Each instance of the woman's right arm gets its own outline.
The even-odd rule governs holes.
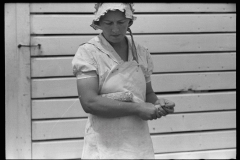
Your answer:
[[[141,103],[123,102],[104,97],[98,94],[99,89],[98,86],[98,77],[93,77],[89,78],[77,79],[77,88],[80,101],[83,108],[86,113],[88,113],[108,118],[113,118],[125,116],[136,115],[143,119],[144,120],[148,120],[157,119],[157,110],[155,106],[153,104],[149,103]]]

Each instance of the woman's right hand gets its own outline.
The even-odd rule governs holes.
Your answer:
[[[156,119],[161,117],[162,116],[158,113],[158,109],[151,103],[139,103],[139,106],[138,115],[141,119],[146,120],[151,120]]]

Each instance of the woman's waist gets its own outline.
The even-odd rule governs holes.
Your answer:
[[[109,132],[123,133],[130,132],[142,132],[147,131],[148,133],[148,122],[143,120],[137,116],[134,115],[130,116],[119,117],[115,118],[106,118],[94,115],[90,115],[89,118],[93,120],[88,121],[91,123],[91,122],[94,123],[90,125],[95,132],[103,134],[107,134]]]

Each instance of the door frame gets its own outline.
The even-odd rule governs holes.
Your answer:
[[[30,39],[30,3],[4,3],[5,23],[5,136],[5,147],[6,159],[32,159],[31,122],[31,72],[30,47],[27,46],[31,44]],[[18,44],[27,45],[19,47]]]

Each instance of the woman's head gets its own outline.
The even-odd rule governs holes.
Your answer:
[[[101,17],[99,23],[99,27],[103,32],[104,37],[109,41],[113,43],[117,43],[121,41],[122,41],[126,34],[127,30],[130,25],[130,19],[125,17],[124,13],[118,10],[114,10],[116,11],[108,11],[105,15]]]
[[[95,29],[101,29],[103,32],[104,37],[109,41],[113,43],[115,43],[119,42],[125,37],[127,29],[132,25],[133,21],[133,20],[137,19],[133,16],[133,13],[132,4],[126,3],[99,3],[95,5],[96,12],[95,10],[95,17],[91,26]]]

